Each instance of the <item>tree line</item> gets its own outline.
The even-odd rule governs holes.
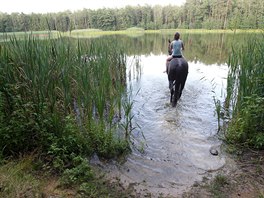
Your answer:
[[[91,29],[114,30],[124,30],[131,27],[139,27],[147,30],[180,28],[185,29],[264,29],[264,5],[262,0],[186,0],[185,4],[181,6],[170,5],[166,6],[162,6],[158,5],[154,6],[147,5],[141,6],[127,6],[123,8],[105,8],[94,10],[85,8],[82,10],[72,12],[68,10],[63,12],[42,14],[38,13],[25,14],[23,13],[13,13],[9,14],[0,12],[0,32],[36,31],[48,30],[69,31],[77,29]]]

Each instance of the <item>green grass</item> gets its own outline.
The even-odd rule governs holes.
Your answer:
[[[80,197],[123,197],[128,196],[132,191],[129,189],[125,190],[120,186],[118,182],[111,182],[107,180],[101,172],[97,169],[90,167],[88,163],[84,160],[77,166],[71,169],[66,169],[62,176],[55,175],[50,172],[45,172],[37,170],[36,162],[37,160],[36,155],[32,154],[33,155],[24,156],[16,160],[5,161],[5,163],[0,166],[0,197],[4,198],[17,197]],[[76,160],[76,162],[81,159],[80,158]]]
[[[31,34],[35,35],[40,34],[57,34],[60,32],[58,31],[52,30],[54,31],[35,31],[21,32],[11,32],[1,33],[1,35],[22,35],[26,34],[30,35]]]
[[[162,34],[167,34],[174,35],[176,31],[180,32],[182,34],[205,34],[212,33],[210,34],[225,33],[229,34],[240,33],[249,33],[247,34],[254,33],[263,33],[263,30],[251,30],[253,29],[247,30],[218,30],[197,29],[170,29],[150,30],[145,30],[141,28],[133,27],[134,28],[129,28],[125,30],[115,31],[104,31],[96,29],[75,30],[71,32],[62,33],[62,35],[77,38],[94,38],[99,37],[105,35],[126,35],[130,37],[139,37],[145,34],[151,34],[155,33]]]
[[[215,30],[201,29],[169,29],[149,30],[145,30],[141,28],[136,27],[132,27],[125,30],[113,31],[104,31],[100,29],[80,29],[74,30],[70,32],[48,31],[44,31],[22,32],[16,32],[4,33],[0,33],[0,42],[2,42],[7,38],[14,36],[23,38],[26,35],[33,35],[37,37],[42,39],[46,39],[48,34],[51,38],[65,37],[80,38],[93,38],[100,37],[106,35],[126,35],[132,37],[138,37],[147,34],[153,33],[168,34],[175,35],[173,34],[177,31],[181,33],[186,34],[193,33],[191,34],[213,33],[211,34],[218,33],[229,33],[227,34],[234,33],[263,33],[263,30],[257,29],[252,29],[244,30],[240,29],[232,30],[230,29],[226,30],[218,29],[220,30],[213,29]]]
[[[209,185],[208,188],[209,186],[209,191],[211,192],[213,197],[216,198],[223,198],[227,196],[226,194],[228,186],[229,186],[228,178],[226,176],[222,175],[217,175]]]
[[[0,197],[28,197],[30,196],[35,197],[40,196],[39,191],[40,185],[41,187],[41,182],[37,179],[34,176],[31,171],[32,169],[32,156],[28,156],[30,157],[24,157],[24,159],[20,161],[15,161],[9,162],[1,166],[0,167],[0,182],[1,188],[0,193]]]
[[[144,34],[145,32],[145,30],[141,28],[133,27],[134,28],[129,28],[125,30],[115,31],[103,31],[99,29],[88,29],[74,30],[70,32],[63,33],[64,36],[67,36],[77,38],[94,38],[99,37],[105,35],[117,35],[124,34],[126,35],[135,37],[136,36],[140,36]]]
[[[58,38],[59,37],[61,33],[58,31],[31,31],[27,32],[16,32],[0,33],[0,42],[6,42],[8,40],[13,38],[14,37],[21,39],[27,39],[27,37],[31,37],[33,36],[38,38],[39,39],[56,38]]]
[[[132,27],[127,29],[124,31],[137,32],[142,32],[146,31],[142,28],[136,27]]]

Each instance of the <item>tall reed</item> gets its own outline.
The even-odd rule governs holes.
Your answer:
[[[127,140],[118,139],[114,129],[113,118],[121,112],[121,107],[122,96],[125,90],[126,74],[126,57],[121,46],[117,46],[117,41],[110,41],[102,39],[89,40],[73,39],[65,37],[60,37],[56,39],[50,38],[43,40],[38,39],[31,35],[26,35],[22,40],[12,36],[10,40],[3,43],[0,48],[0,70],[1,122],[2,132],[0,139],[0,144],[1,148],[6,155],[18,152],[25,152],[39,148],[43,150],[50,149],[50,144],[54,143],[54,138],[64,138],[65,133],[74,135],[77,145],[77,140],[81,137],[86,140],[82,142],[90,153],[97,152],[105,157],[113,156],[128,150]],[[12,141],[12,134],[19,133],[18,137],[27,132],[28,136]],[[18,129],[12,129],[11,125],[16,125]],[[83,151],[85,149],[79,146],[75,146]],[[18,128],[24,125],[23,129]],[[27,148],[23,145],[30,145]],[[59,146],[58,141],[55,146]],[[66,143],[70,140],[65,140]]]
[[[227,140],[236,143],[241,143],[258,148],[264,148],[264,72],[264,34],[250,39],[241,49],[233,49],[232,54],[229,60],[229,69],[227,89],[226,107],[230,108],[232,119],[229,125],[227,135]]]

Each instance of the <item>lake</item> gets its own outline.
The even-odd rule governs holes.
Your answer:
[[[233,46],[243,45],[243,40],[247,39],[248,34],[187,34],[181,36],[185,46],[184,56],[189,64],[189,72],[183,94],[176,107],[172,108],[169,101],[170,97],[167,76],[164,72],[167,53],[168,39],[173,39],[173,35],[147,34],[139,37],[119,36],[107,36],[99,39],[110,40],[114,38],[125,45],[127,57],[127,85],[133,101],[133,123],[136,128],[133,132],[135,146],[131,155],[128,156],[124,163],[120,164],[113,163],[104,166],[110,178],[118,178],[125,187],[133,186],[142,197],[148,193],[155,197],[161,194],[167,196],[179,196],[196,182],[201,181],[205,177],[211,177],[226,169],[228,159],[222,148],[222,143],[219,139],[218,133],[218,126],[215,102],[217,100],[224,102],[226,94],[226,80],[228,71],[227,60]],[[219,155],[213,155],[209,152],[213,149],[217,150]]]

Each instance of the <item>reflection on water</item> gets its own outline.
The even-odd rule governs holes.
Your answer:
[[[227,34],[205,33],[200,34],[198,33],[192,34],[190,33],[186,34],[182,33],[180,38],[184,41],[185,47],[184,56],[187,57],[188,61],[195,62],[199,62],[208,65],[216,64],[220,65],[226,63],[228,59],[228,54],[232,51],[232,47],[238,47],[242,45],[250,38],[254,37],[261,38],[261,34],[245,34]],[[163,55],[167,54],[168,39],[173,40],[173,35],[159,34],[146,34],[139,37],[130,37],[123,35],[110,36],[106,36],[99,38],[100,42],[109,42],[109,40],[115,39],[117,43],[121,46],[125,46],[126,52],[129,56],[140,55],[144,55],[148,56],[153,55]]]
[[[213,65],[207,66],[199,62],[189,62],[189,73],[183,94],[176,108],[172,108],[169,102],[170,95],[168,87],[167,75],[164,73],[166,56],[149,54],[148,56],[142,55],[140,59],[142,71],[140,78],[130,78],[134,93],[134,109],[133,107],[134,122],[138,124],[145,137],[146,145],[142,154],[135,149],[125,163],[117,167],[112,167],[111,174],[120,178],[123,183],[128,185],[132,183],[139,193],[143,193],[146,188],[154,197],[161,193],[165,195],[175,196],[181,193],[189,187],[196,181],[201,181],[203,176],[221,169],[225,164],[225,156],[221,153],[220,148],[221,142],[216,138],[217,128],[217,118],[214,114],[214,108],[213,95],[219,99],[223,99],[227,70],[227,65]],[[219,156],[214,156],[210,154],[210,148],[216,148],[219,152]],[[138,136],[139,139],[143,137]]]

